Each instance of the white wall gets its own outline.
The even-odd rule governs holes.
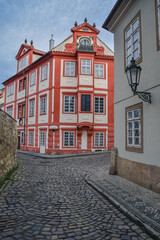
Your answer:
[[[118,26],[115,31],[114,39],[115,47],[115,100],[114,98],[115,106],[115,146],[118,147],[119,155],[124,158],[139,162],[141,162],[160,166],[159,155],[160,157],[160,149],[159,145],[160,141],[160,73],[159,62],[160,64],[160,52],[157,52],[156,37],[155,9],[155,1],[145,0],[145,5],[143,0],[138,0],[133,6],[126,17],[121,22]],[[139,96],[133,96],[131,89],[128,84],[126,76],[124,70],[124,47],[123,30],[138,12],[140,9],[141,11],[142,42],[142,62],[139,64],[142,68],[140,83],[137,91],[144,91],[148,90],[152,95],[153,100],[151,104],[143,102],[143,135],[144,141],[143,145],[144,149],[144,153],[137,153],[133,152],[125,151],[125,108],[143,101],[137,97]]]

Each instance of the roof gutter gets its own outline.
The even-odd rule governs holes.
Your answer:
[[[123,0],[117,0],[117,1],[109,14],[102,26],[102,28],[103,28],[109,31],[108,26],[109,23],[113,16],[114,15],[121,4]]]

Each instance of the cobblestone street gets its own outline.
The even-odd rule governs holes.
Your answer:
[[[94,155],[82,157],[75,157],[60,159],[44,159],[21,154],[17,154],[20,161],[20,166],[18,172],[14,178],[14,182],[6,187],[0,195],[0,239],[6,240],[21,239],[19,240],[46,239],[54,240],[58,239],[73,240],[105,240],[109,239],[116,240],[120,239],[135,240],[151,239],[147,234],[118,210],[110,203],[101,196],[85,182],[85,177],[89,174],[102,168],[109,163],[109,157],[107,158],[106,154]]]

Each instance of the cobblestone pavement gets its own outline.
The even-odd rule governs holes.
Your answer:
[[[105,240],[109,239],[116,240],[120,239],[129,240],[136,240],[151,239],[147,234],[134,223],[125,216],[110,203],[101,196],[94,190],[88,186],[85,180],[86,175],[103,168],[109,161],[106,154],[60,159],[48,160],[29,156],[22,154],[17,154],[21,163],[17,174],[14,179],[14,182],[6,187],[0,195],[0,239],[7,240],[19,239],[22,240],[43,239],[58,240],[62,239],[69,240]]]

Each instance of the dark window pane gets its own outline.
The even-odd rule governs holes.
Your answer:
[[[86,95],[82,94],[81,97],[81,111],[90,111],[90,95]]]

